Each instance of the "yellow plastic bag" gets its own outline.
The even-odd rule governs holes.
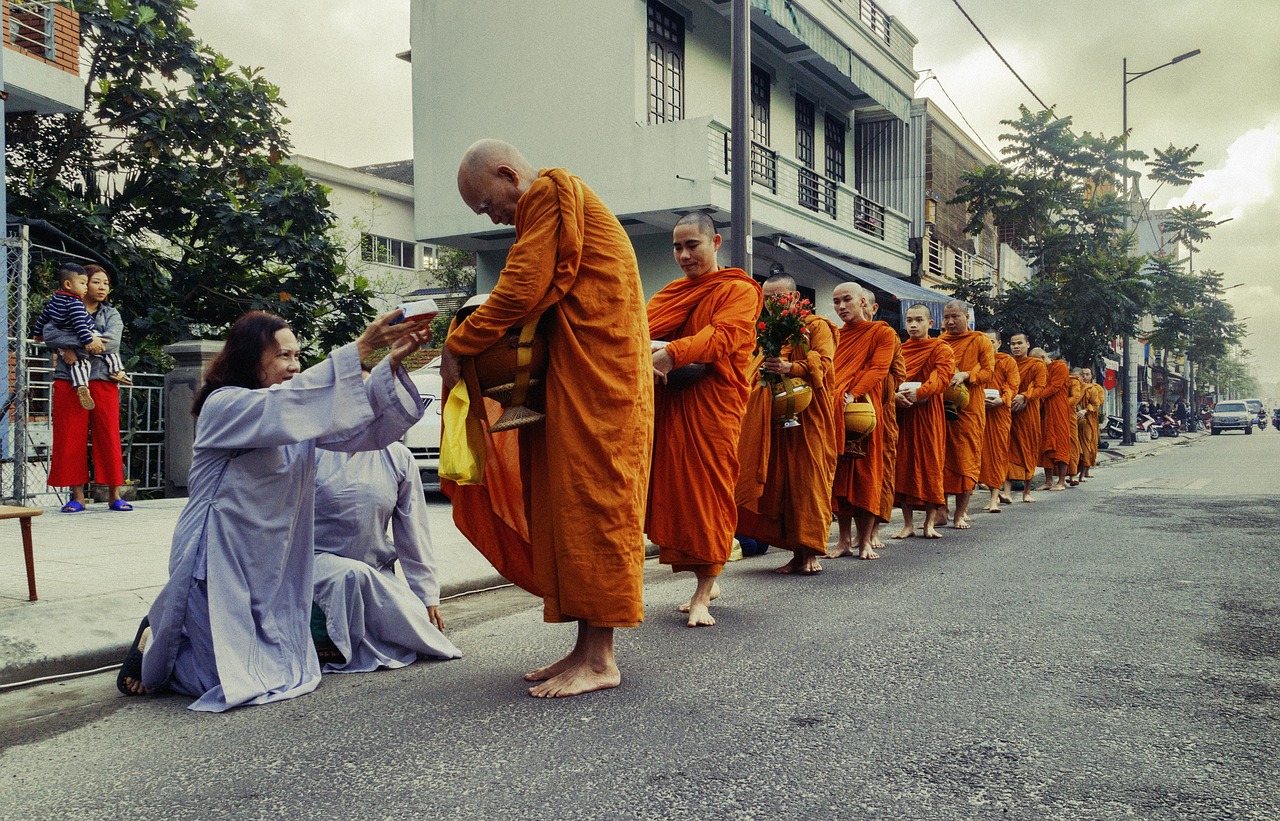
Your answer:
[[[440,478],[453,481],[460,485],[472,485],[481,483],[483,476],[483,466],[484,451],[483,442],[473,442],[468,421],[470,406],[469,395],[464,381],[459,381],[450,391],[442,416],[443,424],[439,466]],[[483,432],[475,431],[482,438]]]

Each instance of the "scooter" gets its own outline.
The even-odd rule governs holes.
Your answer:
[[[1106,432],[1107,437],[1111,439],[1123,439],[1123,421],[1122,417],[1114,415],[1108,415],[1107,419]]]
[[[1136,420],[1135,431],[1148,433],[1153,441],[1159,438],[1160,433],[1160,429],[1155,420],[1152,416],[1146,413],[1139,413]]]
[[[1180,425],[1170,415],[1165,414],[1159,425],[1159,435],[1174,438],[1180,436]]]

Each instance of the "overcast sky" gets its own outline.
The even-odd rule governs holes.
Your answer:
[[[1198,144],[1205,177],[1186,189],[1160,191],[1151,207],[1201,202],[1219,219],[1229,218],[1195,256],[1196,268],[1222,271],[1230,300],[1249,328],[1255,373],[1266,383],[1280,382],[1280,278],[1276,277],[1280,240],[1280,0],[1072,0],[1058,3],[1021,0],[960,0],[968,12],[1036,94],[1084,131],[1114,135],[1121,131],[1122,58],[1128,57],[1131,71],[1143,71],[1199,47],[1203,54],[1129,84],[1130,145],[1150,153],[1155,146]],[[296,151],[347,166],[409,158],[412,152],[410,66],[393,55],[408,49],[409,0],[203,0],[190,19],[197,36],[238,63],[264,67],[268,78],[283,89]],[[1000,120],[1015,118],[1019,103],[1039,107],[949,0],[881,0],[886,12],[899,18],[919,40],[914,59],[921,78],[937,75],[920,86],[920,95],[932,97],[959,122],[957,107],[987,146],[999,151]]]

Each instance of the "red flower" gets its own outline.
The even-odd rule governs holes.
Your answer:
[[[766,323],[762,321],[761,321],[757,324],[758,330],[762,331],[766,329]]]

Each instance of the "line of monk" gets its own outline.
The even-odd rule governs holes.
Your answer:
[[[718,265],[721,238],[709,216],[696,212],[680,218],[672,233],[673,256],[683,273],[643,303],[637,260],[621,223],[586,185],[563,169],[535,170],[511,144],[484,139],[467,149],[458,172],[459,193],[475,213],[516,228],[516,239],[490,296],[449,333],[441,368],[447,391],[461,379],[473,399],[468,418],[483,434],[475,455],[484,469],[471,485],[445,483],[459,528],[504,575],[544,600],[544,621],[576,623],[577,639],[568,656],[524,675],[535,697],[569,696],[618,686],[622,677],[614,655],[614,629],[642,622],[644,537],[657,546],[660,563],[696,578],[684,611],[689,628],[713,626],[712,602],[720,596],[718,579],[734,548],[736,536],[792,553],[777,573],[809,577],[822,571],[820,557],[878,559],[879,528],[899,506],[904,524],[894,539],[914,537],[916,510],[921,510],[923,537],[940,539],[939,524],[970,528],[969,501],[979,483],[991,491],[985,510],[996,514],[1017,480],[1028,503],[1037,464],[1045,466],[1047,490],[1084,480],[1096,460],[1102,391],[1086,369],[1071,375],[1065,362],[1033,349],[1024,333],[1010,335],[1010,355],[999,352],[1000,334],[969,330],[969,305],[954,299],[943,308],[941,336],[929,336],[935,320],[928,305],[910,305],[903,315],[906,340],[877,316],[875,293],[849,281],[832,291],[840,327],[815,314],[804,317],[802,336],[768,357],[756,345],[765,299],[798,299],[797,282],[784,272],[759,284],[743,270]],[[545,339],[549,363],[538,391],[546,414],[541,422],[502,433],[489,429],[502,409],[479,394],[473,360],[512,331],[534,322]],[[774,391],[783,378],[806,383],[811,401],[784,426],[773,420]],[[838,539],[827,547],[834,516]]]

